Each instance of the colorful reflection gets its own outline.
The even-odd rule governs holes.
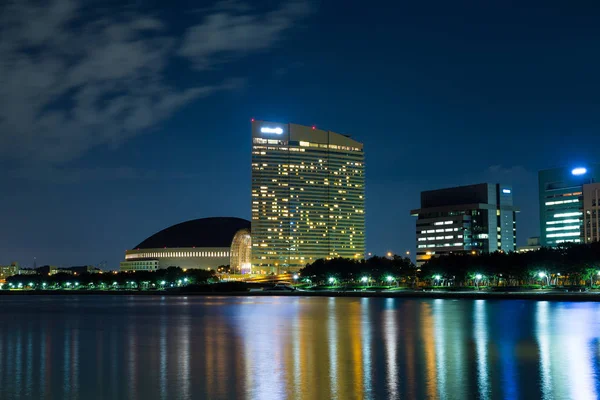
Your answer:
[[[5,323],[0,324],[0,398],[163,399],[399,399],[412,398],[443,399],[494,398],[599,399],[600,337],[600,305],[593,303],[569,303],[518,301],[417,300],[362,298],[243,297],[205,298],[103,297],[70,299],[55,296],[36,301],[27,298],[1,299]]]

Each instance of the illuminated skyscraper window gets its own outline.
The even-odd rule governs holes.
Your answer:
[[[252,122],[252,266],[255,272],[278,273],[297,270],[319,258],[363,258],[365,245],[364,176],[364,160],[363,145],[347,136],[306,126],[259,121]]]
[[[553,247],[568,242],[579,243],[596,241],[598,237],[598,219],[594,209],[598,207],[594,201],[597,191],[597,184],[600,180],[600,165],[596,164],[582,166],[576,166],[543,170],[538,173],[539,183],[540,237],[542,246]]]

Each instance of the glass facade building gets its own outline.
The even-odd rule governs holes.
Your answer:
[[[344,135],[307,126],[261,121],[252,121],[252,182],[251,186],[252,202],[252,268],[255,273],[279,273],[295,271],[316,260],[339,257],[360,259],[364,257],[365,245],[365,198],[364,153],[362,144]]]
[[[540,235],[542,246],[553,247],[567,242],[580,243],[592,241],[597,237],[598,226],[595,222],[595,210],[596,206],[593,198],[596,193],[594,184],[600,181],[600,164],[594,164],[572,168],[558,168],[545,170],[538,172],[539,184]],[[584,207],[584,203],[589,203],[589,207]]]
[[[515,251],[516,245],[516,214],[518,210],[513,204],[512,190],[510,186],[498,184],[479,184],[473,185],[421,192],[421,209],[411,210],[411,215],[417,216],[416,229],[416,260],[419,267],[431,258],[450,253],[468,252],[476,254],[500,251],[508,252]]]

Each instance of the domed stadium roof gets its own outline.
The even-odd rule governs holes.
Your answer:
[[[174,225],[163,230],[153,235],[134,247],[134,249],[169,248],[215,247],[230,247],[235,233],[242,229],[250,229],[251,223],[245,219],[230,217],[212,217],[192,220]]]

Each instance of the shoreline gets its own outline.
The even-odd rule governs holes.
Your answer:
[[[306,291],[284,292],[259,291],[239,292],[201,292],[169,291],[38,291],[0,291],[0,299],[3,295],[12,296],[74,296],[91,296],[95,295],[102,296],[187,296],[263,297],[274,296],[297,297],[338,297],[361,298],[383,298],[448,299],[468,299],[477,300],[481,299],[500,300],[529,300],[552,301],[586,301],[596,302],[600,301],[600,293],[577,292],[573,293],[547,292],[451,292],[436,291],[421,292],[422,291],[406,291],[376,292],[354,291],[350,292],[332,291],[322,291],[316,292]]]

